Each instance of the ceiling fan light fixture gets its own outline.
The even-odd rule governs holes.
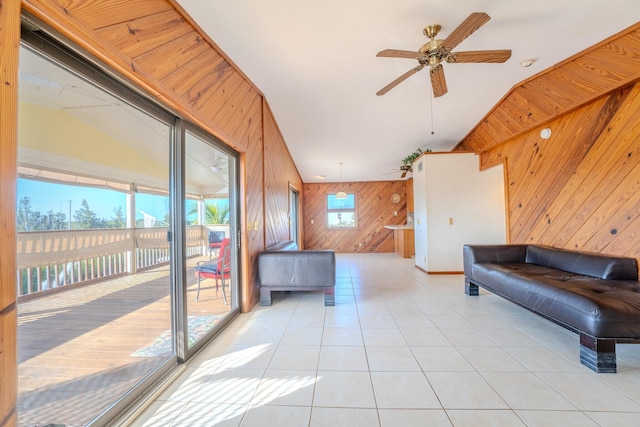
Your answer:
[[[343,191],[342,172],[342,167],[343,163],[341,162],[339,163],[340,171],[340,190],[335,196],[336,199],[347,199],[348,197],[347,193]]]

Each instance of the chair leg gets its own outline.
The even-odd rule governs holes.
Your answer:
[[[222,284],[223,301],[225,305],[228,304],[227,297],[226,298],[225,283],[225,279],[223,276],[221,280]]]
[[[199,299],[200,285],[201,278],[199,273],[197,276],[197,286],[196,301],[200,300]]]

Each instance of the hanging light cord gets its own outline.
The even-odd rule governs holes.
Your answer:
[[[430,91],[429,90],[430,96],[430,106],[431,126],[431,135],[433,135],[435,134],[434,127],[434,123],[433,104],[433,92],[432,87]]]

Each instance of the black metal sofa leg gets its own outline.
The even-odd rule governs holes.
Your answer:
[[[588,367],[597,373],[616,373],[617,369],[615,347],[615,339],[601,339],[590,336],[580,332],[580,360],[582,364]]]
[[[271,296],[271,292],[270,288],[266,287],[261,287],[260,290],[260,305],[263,306],[271,306],[272,304]]]
[[[330,288],[325,288],[324,293],[324,305],[327,306],[335,306],[335,295],[334,288],[332,287]]]
[[[479,294],[479,287],[475,284],[469,282],[468,278],[465,277],[465,294],[471,296],[478,296]]]

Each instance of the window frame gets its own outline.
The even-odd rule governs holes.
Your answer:
[[[338,192],[330,192],[325,194],[325,198],[326,228],[329,230],[358,230],[358,213],[357,192],[345,192],[349,196],[353,196],[353,208],[333,209],[329,208],[329,196],[336,196]],[[353,213],[354,217],[354,226],[330,226],[329,215],[336,213]]]

